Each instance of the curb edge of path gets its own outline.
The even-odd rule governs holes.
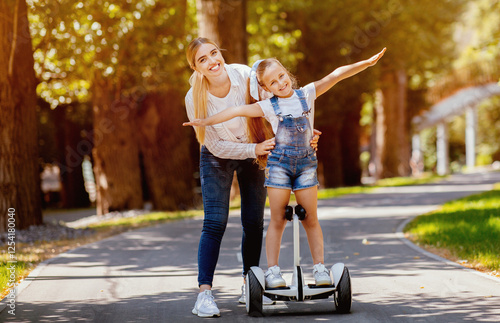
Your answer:
[[[403,242],[408,246],[414,250],[428,257],[433,259],[455,267],[464,270],[474,273],[483,277],[488,278],[500,284],[500,278],[478,271],[474,269],[463,266],[457,263],[427,251],[421,248],[409,240],[405,238],[403,231],[404,227],[417,216],[413,216],[406,219],[400,223],[396,230],[395,235]]]
[[[38,264],[35,269],[30,272],[29,275],[24,278],[18,285],[14,287],[15,291],[15,299],[17,299],[17,296],[25,289],[29,286],[31,282],[35,279],[42,270],[54,260],[58,258],[62,253],[52,258],[46,260]],[[0,302],[0,313],[2,313],[7,307],[9,303],[8,297],[8,293]],[[68,251],[62,254],[68,253],[79,248],[78,246],[77,248]]]

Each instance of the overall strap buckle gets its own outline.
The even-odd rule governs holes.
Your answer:
[[[305,116],[308,116],[310,112],[310,110],[307,104],[307,102],[304,94],[302,90],[303,89],[296,89],[294,90],[298,96],[301,103],[302,108],[304,117]]]
[[[283,121],[282,112],[279,106],[278,102],[278,98],[275,96],[274,96],[270,98],[271,103],[275,114],[279,119],[281,121]]]
[[[274,111],[277,116],[280,116],[282,113],[278,103],[278,98],[275,96],[274,96],[270,98],[270,101],[272,105]]]

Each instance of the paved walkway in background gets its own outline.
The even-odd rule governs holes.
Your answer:
[[[221,313],[220,322],[298,322],[321,321],[346,322],[500,322],[500,280],[430,257],[410,246],[397,235],[403,223],[414,216],[433,210],[446,201],[491,189],[493,183],[500,182],[500,172],[457,175],[437,184],[380,189],[371,194],[346,196],[336,199],[319,201],[319,214],[325,241],[325,258],[328,264],[343,262],[350,268],[354,295],[352,313],[344,315],[334,314],[333,299],[301,302],[279,302],[275,305],[264,307],[265,318],[252,318],[246,315],[245,307],[237,302],[242,284],[240,255],[241,225],[238,215],[231,215],[222,246],[214,283],[214,294]],[[197,322],[204,320],[191,314],[197,291],[197,249],[202,223],[201,217],[173,222],[129,232],[78,248],[55,258],[41,265],[23,282],[16,301],[16,317],[11,317],[5,308],[0,314],[0,321],[37,322]],[[286,280],[290,281],[293,261],[292,230],[287,226],[283,240],[280,262]],[[305,233],[301,228],[302,263],[306,281],[312,280],[312,261],[308,251]],[[264,251],[261,260],[261,267],[266,266]],[[266,225],[270,217],[266,213]]]

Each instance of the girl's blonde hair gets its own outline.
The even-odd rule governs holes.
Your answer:
[[[271,126],[263,117],[259,117],[257,118],[247,118],[247,125],[250,143],[259,143],[270,138],[275,137]],[[266,69],[273,64],[278,64],[286,71],[292,82],[292,88],[297,88],[297,82],[296,77],[292,74],[275,58],[269,58],[263,60],[258,66],[256,70],[257,80],[261,87],[265,88],[264,84],[259,80],[261,80]],[[261,155],[257,157],[256,161],[260,168],[265,168],[267,163],[267,155]],[[247,104],[255,103],[256,101],[250,94],[250,80],[248,80],[247,89]],[[259,92],[259,100],[262,99]]]
[[[207,94],[209,87],[207,78],[195,69],[195,59],[198,49],[204,44],[212,44],[220,51],[219,45],[207,38],[198,37],[189,44],[186,53],[186,57],[190,66],[194,71],[189,81],[193,89],[194,116],[198,119],[203,119],[207,117]],[[205,137],[205,127],[195,127],[196,137],[199,143],[203,146]]]
[[[265,85],[261,82],[264,73],[266,69],[274,64],[278,64],[280,66],[285,70],[292,82],[292,88],[294,89],[298,88],[297,81],[296,77],[291,73],[288,70],[288,69],[283,66],[280,61],[275,58],[267,58],[262,61],[258,66],[256,70],[257,79],[260,86],[264,88],[265,88]]]

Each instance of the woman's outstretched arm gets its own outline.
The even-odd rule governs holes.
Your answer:
[[[236,117],[240,116],[245,117],[260,117],[265,116],[259,104],[254,102],[254,104],[231,107],[224,110],[216,114],[204,119],[195,119],[189,122],[184,122],[182,126],[208,126],[224,122]]]
[[[336,69],[331,73],[320,80],[315,82],[314,83],[316,90],[316,96],[318,97],[323,94],[336,84],[342,80],[352,76],[362,71],[371,66],[375,65],[378,61],[384,54],[386,50],[385,47],[382,51],[368,59],[360,61],[356,63],[349,65],[342,66]]]

